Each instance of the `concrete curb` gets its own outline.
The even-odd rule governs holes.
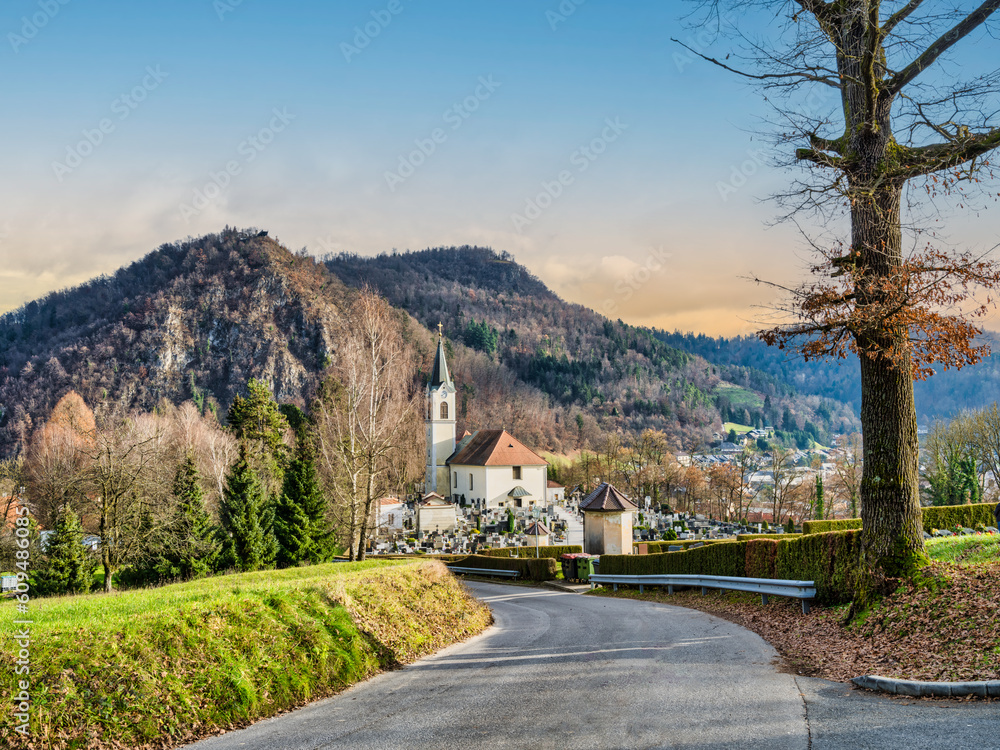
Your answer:
[[[590,590],[589,584],[567,584],[560,581],[546,581],[542,583],[543,586],[565,592],[580,594]]]
[[[1000,680],[963,682],[939,682],[903,680],[872,675],[867,675],[852,678],[851,682],[858,687],[869,690],[913,697],[964,697],[968,696],[991,697],[1000,697]]]

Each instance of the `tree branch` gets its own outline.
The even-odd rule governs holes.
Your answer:
[[[884,39],[889,36],[895,27],[909,16],[923,3],[923,0],[910,0],[910,2],[886,20],[881,29],[881,37]]]
[[[675,38],[671,38],[671,41],[676,43],[683,47],[693,54],[702,59],[726,70],[746,78],[757,80],[790,79],[806,80],[826,85],[838,89],[842,88],[840,83],[826,76],[802,72],[753,74],[733,68],[714,58],[706,56]]]
[[[996,10],[1000,9],[1000,0],[987,0],[980,7],[967,16],[960,22],[930,45],[926,50],[902,70],[895,74],[886,84],[886,95],[895,96],[909,83],[930,66],[945,52],[961,39],[986,21]]]
[[[900,165],[891,171],[891,177],[905,179],[930,174],[961,165],[986,153],[1000,146],[1000,128],[994,128],[988,132],[979,134],[971,134],[947,143],[940,143],[919,147],[904,148]]]

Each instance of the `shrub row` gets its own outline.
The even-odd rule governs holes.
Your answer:
[[[647,550],[648,554],[667,553],[670,546],[680,546],[686,549],[697,544],[702,544],[706,545],[730,541],[729,539],[717,540],[705,539],[707,540],[689,540],[659,541],[647,542]]]
[[[977,525],[994,526],[996,522],[994,514],[995,504],[988,503],[947,506],[934,506],[922,508],[924,531],[929,533],[934,529],[943,529],[957,527],[975,528]],[[823,521],[803,521],[803,533],[807,535],[835,531],[859,529],[863,526],[860,518]]]
[[[993,526],[997,523],[994,514],[995,503],[979,503],[953,506],[935,506],[923,508],[923,526],[925,531],[930,533],[932,529],[943,529],[957,527],[974,528],[978,525]]]
[[[815,581],[818,600],[827,603],[843,603],[853,599],[853,579],[860,548],[861,530],[848,530],[799,536],[785,539],[760,539],[717,544],[675,553],[644,555],[601,555],[600,574],[644,575],[667,574],[696,574]]]
[[[834,531],[852,530],[861,528],[861,518],[851,518],[853,519],[833,520],[822,520],[804,521],[802,525],[804,535],[823,533]]]
[[[555,559],[550,557],[527,558],[494,557],[483,555],[471,555],[456,563],[461,567],[484,568],[495,570],[517,570],[520,574],[520,579],[535,581],[545,581],[555,579],[559,567]]]
[[[773,539],[754,539],[747,541],[745,560],[745,576],[752,578],[776,578],[775,571],[777,552],[780,542]]]
[[[861,531],[857,529],[805,535],[798,539],[779,543],[775,563],[775,577],[780,579],[801,580],[813,580],[817,589],[817,600],[827,603],[844,603],[853,600],[853,585],[857,563],[860,557]]]
[[[748,541],[764,539],[787,539],[800,537],[802,534],[794,533],[782,533],[778,534],[764,533],[756,533],[754,534],[741,534],[737,535],[737,541]]]
[[[513,554],[523,557],[535,557],[536,548],[532,545],[522,547],[509,547],[481,550],[476,554],[492,557],[509,557]],[[582,545],[551,545],[538,547],[538,558],[545,557],[557,560],[562,554],[583,553]]]
[[[723,544],[709,545],[681,552],[643,555],[601,555],[599,569],[601,574],[644,575],[667,574],[701,574],[742,576],[744,568],[745,542],[728,542]]]

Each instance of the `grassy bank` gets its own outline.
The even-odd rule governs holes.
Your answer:
[[[31,741],[18,745],[9,710],[0,715],[0,732],[16,747],[167,747],[256,720],[338,691],[381,670],[403,664],[481,631],[490,623],[489,610],[469,596],[439,562],[388,561],[329,565],[217,577],[195,582],[117,594],[41,599],[31,602]],[[5,697],[14,695],[14,675],[5,668],[1,688]],[[3,604],[4,629],[13,633],[15,614],[10,603]],[[4,638],[0,654],[5,664],[13,663],[15,644]]]

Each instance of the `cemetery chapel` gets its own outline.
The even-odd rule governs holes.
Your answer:
[[[528,508],[535,505],[542,506],[546,503],[547,462],[503,429],[479,430],[472,434],[467,433],[456,444],[456,389],[448,370],[443,335],[439,327],[439,342],[426,392],[426,408],[425,421],[427,444],[425,480],[425,495],[435,494],[456,504],[484,510],[503,508]]]

